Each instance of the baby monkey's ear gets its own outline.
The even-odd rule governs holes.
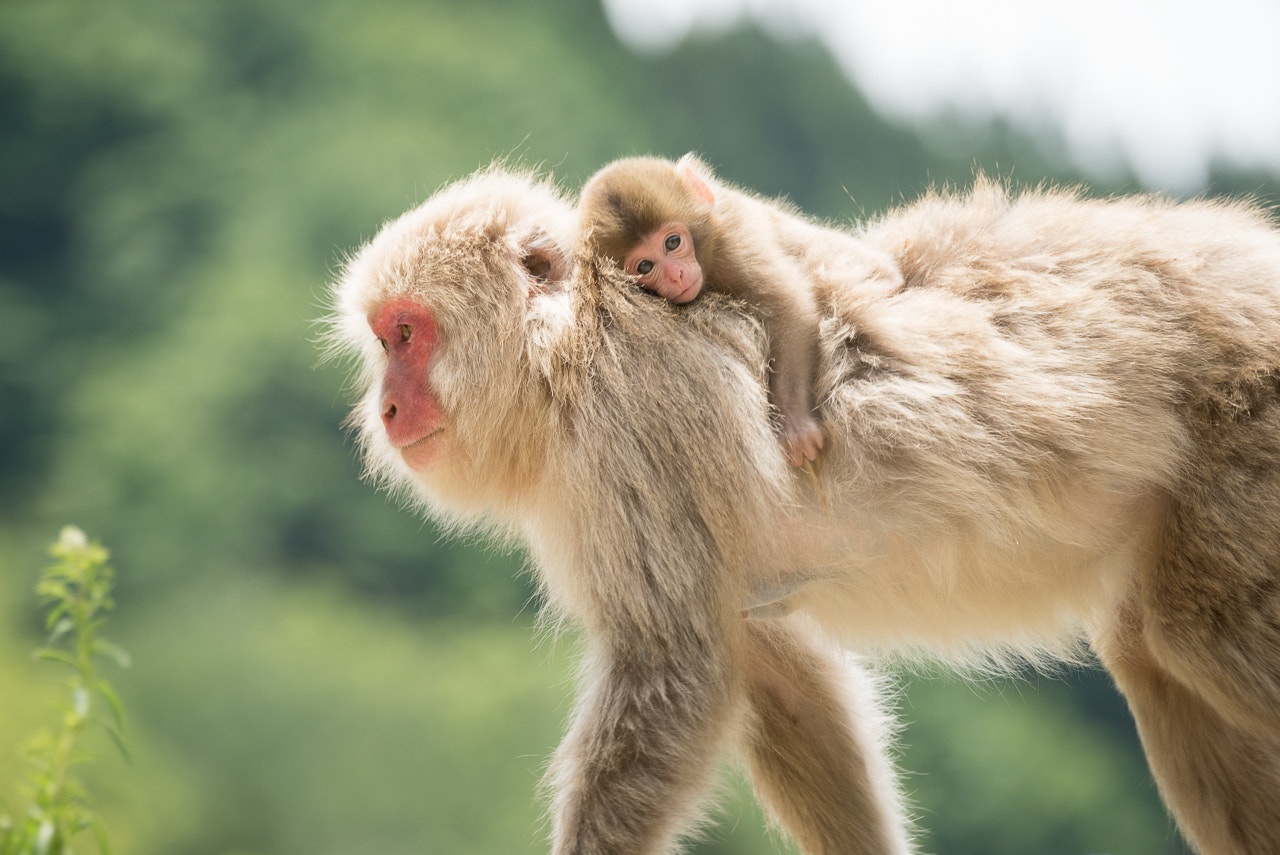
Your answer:
[[[710,169],[692,153],[686,153],[676,164],[676,173],[692,193],[709,207],[713,207],[715,203],[715,195],[706,177],[711,174]]]

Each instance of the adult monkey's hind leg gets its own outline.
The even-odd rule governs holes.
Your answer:
[[[1112,638],[1101,651],[1133,708],[1150,764],[1166,800],[1187,835],[1205,855],[1280,852],[1280,401],[1264,390],[1248,409],[1205,421],[1185,486],[1170,499],[1149,564],[1139,575]]]
[[[1100,646],[1100,653],[1130,705],[1151,767],[1163,797],[1186,837],[1202,855],[1253,855],[1280,851],[1280,743],[1268,737],[1248,734],[1231,723],[1199,694],[1159,665],[1145,642],[1140,621],[1132,614],[1121,629]]]

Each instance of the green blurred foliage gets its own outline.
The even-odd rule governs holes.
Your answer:
[[[1024,181],[1079,179],[1046,148],[1002,126],[946,121],[924,131],[884,122],[814,44],[775,41],[752,29],[690,42],[663,57],[634,57],[617,42],[595,2],[251,0],[8,0],[0,5],[0,605],[0,792],[7,792],[15,749],[52,692],[26,658],[41,636],[31,585],[49,533],[72,519],[110,544],[120,575],[113,632],[136,658],[118,686],[131,712],[135,766],[96,764],[89,782],[118,851],[143,855],[545,852],[546,824],[533,788],[570,710],[572,639],[539,643],[523,560],[482,544],[442,542],[432,528],[365,485],[339,425],[347,403],[343,368],[320,363],[316,340],[328,282],[347,254],[387,219],[496,156],[544,166],[571,187],[616,155],[699,151],[727,177],[839,221],[876,213],[936,182],[965,182],[976,166]],[[994,683],[989,693],[938,681],[907,681],[903,751],[929,847],[953,853],[1181,852],[1148,780],[1126,713],[1103,679],[1088,672],[1069,682]],[[732,784],[722,819],[696,847],[703,854],[783,852],[741,784]],[[1217,169],[1214,187],[1275,197],[1274,176],[1236,174]]]
[[[925,852],[981,852],[991,855],[1094,853],[1172,853],[1184,851],[1172,821],[1166,818],[1122,702],[1098,672],[1066,672],[1054,680],[1027,673],[1021,680],[964,683],[951,679],[919,680],[910,684],[902,701],[902,716],[910,725],[903,739],[907,789],[925,810],[922,819]]]
[[[65,682],[62,702],[50,711],[49,720],[24,743],[23,754],[30,767],[22,791],[24,809],[0,813],[0,852],[4,855],[72,855],[76,850],[76,839],[91,833],[103,855],[112,852],[104,826],[91,808],[91,797],[82,782],[79,767],[92,757],[83,750],[84,737],[97,728],[108,735],[127,759],[125,710],[111,682],[100,674],[101,659],[127,668],[130,661],[127,652],[101,635],[101,629],[114,605],[111,593],[115,573],[108,563],[109,552],[74,526],[65,526],[49,551],[56,563],[42,570],[35,591],[46,609],[45,626],[48,633],[45,645],[34,652],[36,658],[71,671]]]

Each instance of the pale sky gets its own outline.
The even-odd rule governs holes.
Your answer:
[[[919,120],[949,109],[981,118],[1001,114],[1026,129],[1057,127],[1079,165],[1102,176],[1122,156],[1149,185],[1189,192],[1203,184],[1208,160],[1216,154],[1240,166],[1262,166],[1280,174],[1280,0],[828,0],[603,0],[611,24],[625,42],[636,50],[661,53],[694,32],[718,33],[748,18],[781,36],[811,36],[827,46],[840,65],[879,110],[892,117]]]

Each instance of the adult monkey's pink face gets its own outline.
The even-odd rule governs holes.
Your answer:
[[[407,466],[416,471],[426,468],[434,458],[445,428],[443,416],[430,385],[431,359],[437,344],[437,328],[429,311],[419,304],[403,298],[384,303],[368,316],[369,326],[387,354],[387,365],[381,384],[380,412],[388,440],[400,453]]]

